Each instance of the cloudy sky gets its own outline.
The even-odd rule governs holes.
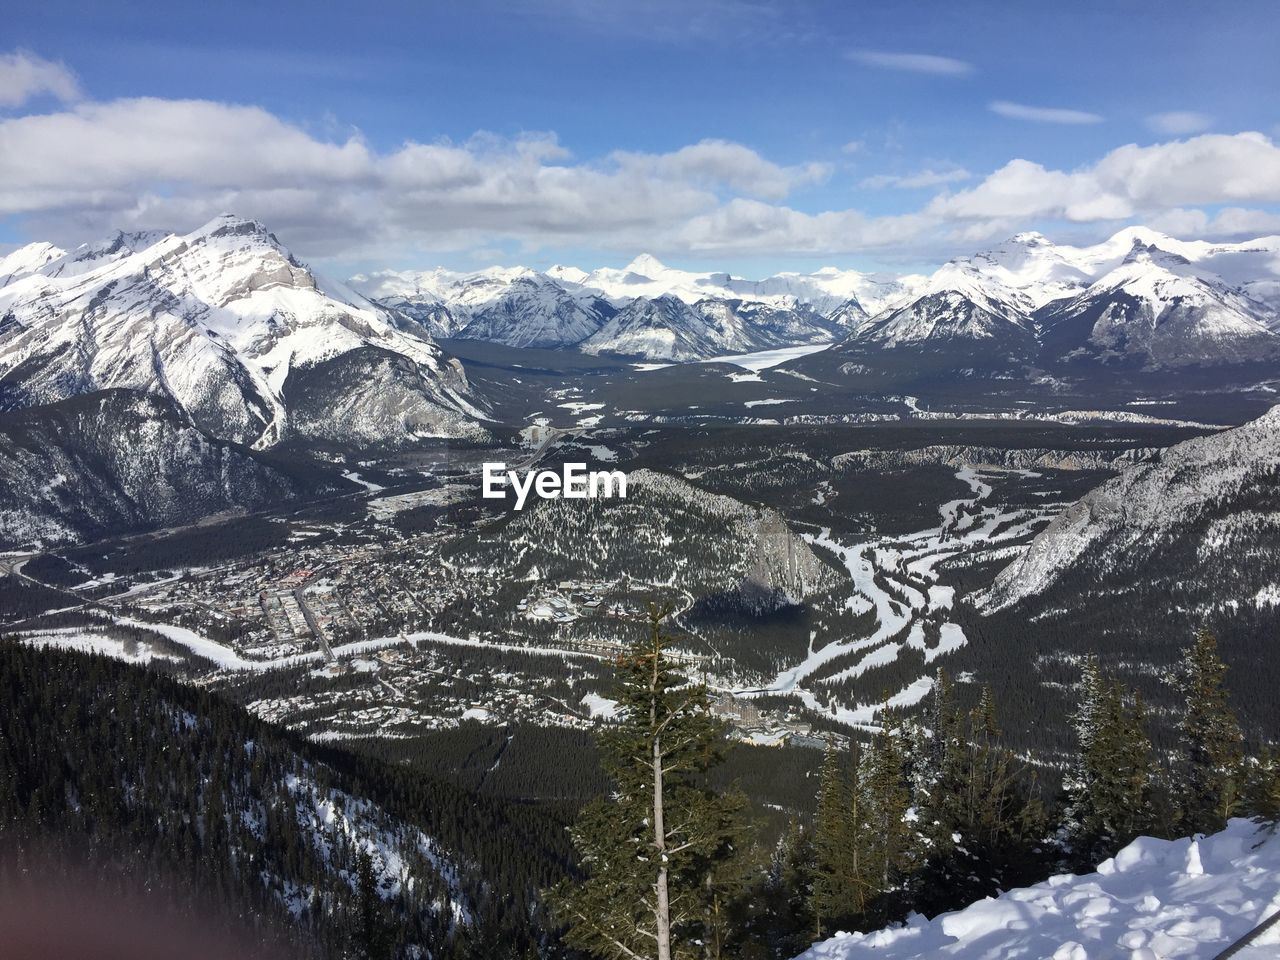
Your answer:
[[[258,217],[302,255],[342,272],[377,266],[470,268],[494,263],[621,265],[643,250],[676,264],[749,273],[819,265],[919,267],[1029,228],[1078,243],[1140,221],[1180,236],[1238,237],[1280,232],[1280,8],[1272,0],[1040,3],[1020,0],[877,4],[835,0],[480,0],[391,3],[98,3],[10,5],[0,46],[0,250],[37,238],[68,245],[122,228],[190,229],[223,211]]]

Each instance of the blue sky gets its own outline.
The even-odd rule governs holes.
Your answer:
[[[117,227],[191,228],[222,204],[262,219],[303,254],[347,271],[376,265],[475,267],[489,261],[620,265],[645,249],[677,264],[759,273],[764,269],[925,264],[1029,227],[1071,240],[1091,239],[1140,220],[1189,236],[1280,232],[1277,159],[1280,9],[1273,2],[1175,3],[740,3],[733,0],[478,0],[469,3],[29,4],[7,11],[0,65],[0,185],[0,242],[48,238],[63,244]],[[130,143],[152,160],[129,158]]]

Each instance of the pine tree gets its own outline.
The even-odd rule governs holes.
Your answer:
[[[960,826],[960,801],[964,791],[966,744],[961,734],[961,718],[955,704],[953,685],[945,671],[939,669],[936,673],[929,714],[929,728],[918,726],[914,729],[913,799],[918,810],[918,839],[922,850],[929,860],[941,866],[949,861]],[[944,867],[937,878],[944,886],[949,883]]]
[[[865,826],[869,850],[869,859],[864,868],[874,894],[885,895],[895,891],[903,877],[912,870],[911,828],[906,818],[911,799],[904,772],[904,756],[903,741],[899,731],[885,727],[876,737],[870,755],[862,791],[865,814],[862,820]]]
[[[816,857],[812,836],[798,819],[792,819],[786,832],[778,843],[772,858],[765,890],[768,901],[766,926],[763,932],[773,957],[788,957],[798,955],[814,941],[816,924],[812,909],[817,878]]]
[[[700,846],[697,869],[701,874],[702,919],[699,934],[707,960],[723,960],[739,939],[739,930],[742,925],[743,894],[758,876],[758,858],[747,835],[746,818],[749,802],[747,795],[736,785],[723,794],[709,812],[705,843]]]
[[[389,955],[390,947],[388,934],[382,919],[382,903],[371,854],[363,848],[356,853],[355,901],[355,925],[353,933],[357,955],[365,960],[382,960]]]
[[[845,774],[842,754],[831,739],[828,744],[821,771],[817,810],[814,825],[814,843],[816,870],[812,896],[813,939],[821,939],[824,926],[856,911],[853,871],[853,811],[851,791]]]
[[[705,785],[705,772],[720,759],[726,728],[711,716],[706,689],[677,674],[666,652],[672,638],[663,631],[664,612],[651,608],[648,633],[617,663],[619,723],[600,738],[604,765],[615,787],[612,795],[587,805],[571,833],[587,876],[581,883],[560,885],[550,899],[567,928],[565,939],[570,946],[610,960],[666,959],[697,956],[705,930],[706,906],[719,866],[733,856],[735,834],[742,832],[736,798],[719,796]]]
[[[1117,681],[1106,679],[1094,658],[1087,659],[1082,676],[1080,701],[1074,719],[1079,747],[1066,785],[1068,801],[1064,834],[1077,866],[1086,868],[1113,854],[1153,826],[1153,787],[1156,773],[1142,699],[1126,693]]]
[[[915,732],[911,754],[929,758],[911,780],[917,827],[900,866],[901,884],[914,909],[935,913],[964,904],[1035,874],[1042,859],[1036,847],[1048,821],[1036,790],[1035,779],[1002,743],[995,697],[986,689],[976,707],[964,715],[956,708],[949,682],[941,672],[937,678],[930,718],[932,729]]]
[[[1274,831],[1280,822],[1280,754],[1273,748],[1262,753],[1250,767],[1245,781],[1244,802],[1244,813]]]
[[[1201,630],[1184,654],[1184,665],[1178,677],[1178,685],[1185,699],[1184,712],[1179,724],[1179,773],[1177,788],[1182,804],[1184,830],[1194,833],[1211,833],[1222,829],[1239,802],[1242,754],[1242,737],[1237,719],[1229,706],[1225,684],[1226,667],[1218,655],[1216,638],[1207,630]]]

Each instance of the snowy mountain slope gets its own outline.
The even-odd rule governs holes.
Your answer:
[[[545,275],[530,273],[512,280],[500,294],[469,309],[469,321],[457,335],[464,338],[491,341],[517,347],[556,348],[571,346],[582,342],[599,330],[612,308],[608,303],[598,298],[572,294]]]
[[[588,273],[570,268],[558,268],[558,278],[587,289],[595,290],[615,301],[645,297],[674,296],[690,304],[709,299],[754,301],[782,307],[805,303],[821,314],[829,313],[848,300],[857,300],[873,313],[903,294],[917,277],[898,278],[827,267],[810,274],[782,273],[757,281],[739,278],[723,272],[698,273],[669,267],[649,254],[642,254],[622,269],[601,268]]]
[[[258,222],[223,216],[186,236],[120,235],[106,244],[86,247],[0,289],[0,409],[28,407],[106,388],[143,389],[170,398],[199,425],[218,437],[266,448],[294,435],[295,413],[308,423],[323,423],[322,438],[338,442],[375,439],[393,445],[422,435],[473,436],[482,433],[463,370],[428,340],[400,329],[404,321],[343,286],[315,275]],[[371,380],[361,386],[369,403],[341,407],[313,391],[311,397],[329,408],[293,412],[286,399],[291,382],[321,364],[391,354],[417,374]],[[369,359],[363,366],[374,375],[388,368]]]
[[[1280,837],[1262,830],[1250,821],[1236,818],[1222,832],[1202,838],[1167,841],[1141,837],[1087,876],[1061,875],[1031,887],[1015,889],[930,920],[914,915],[905,925],[868,933],[840,934],[809,949],[798,960],[935,960],[1088,960],[1093,957],[1132,960],[1167,960],[1211,958],[1280,908]],[[1278,948],[1274,932],[1239,955],[1242,959],[1274,956]]]
[[[1057,246],[1038,233],[1022,233],[987,251],[951,261],[912,289],[909,297],[854,326],[849,340],[892,347],[912,343],[967,340],[1036,349],[1041,364],[1052,364],[1065,357],[1132,358],[1151,367],[1173,367],[1194,363],[1229,363],[1270,358],[1280,344],[1269,327],[1275,323],[1275,311],[1257,297],[1270,295],[1280,272],[1280,240],[1269,238],[1235,245],[1179,241],[1145,228],[1133,226],[1092,247]],[[1221,268],[1231,280],[1214,271]]]
[[[352,278],[352,285],[366,295],[421,322],[434,335],[490,341],[517,347],[556,348],[571,346],[593,334],[614,308],[599,295],[581,290],[550,275],[523,268],[493,268],[471,274],[457,273],[441,269],[420,273],[409,271],[384,271]]]
[[[158,887],[169,895],[145,903],[160,917],[190,909],[205,917],[226,910],[246,928],[268,923],[289,928],[290,940],[259,949],[253,941],[239,937],[220,950],[165,949],[152,955],[349,957],[368,954],[369,928],[379,931],[383,957],[490,955],[470,945],[475,933],[525,956],[541,929],[529,916],[539,909],[539,890],[564,875],[568,844],[554,819],[528,804],[508,803],[396,765],[330,749],[258,719],[226,697],[138,667],[77,653],[0,642],[0,724],[11,747],[0,817],[27,836],[58,836],[68,847],[84,852],[83,870],[101,870],[108,880],[100,887],[68,880],[72,867],[41,871],[50,888],[68,888],[66,916],[73,916],[77,897],[117,904],[132,902],[129,891]],[[25,956],[134,956],[142,935],[152,933],[145,920],[121,948],[64,950],[52,935],[37,939],[54,950],[18,951]],[[116,646],[141,651],[170,646],[142,625],[113,631]],[[59,790],[40,790],[54,780]]]
[[[1015,235],[996,247],[953,262],[1025,294],[1035,307],[1071,295],[1087,286],[1095,274],[1088,256],[1081,256],[1071,248],[1056,245],[1039,233],[1029,232]]]
[[[972,340],[1029,347],[1035,340],[1030,317],[1035,302],[1022,292],[964,264],[952,263],[941,268],[917,291],[910,302],[870,318],[856,327],[850,335],[849,340],[879,344],[887,347],[931,341]]]
[[[1212,584],[1217,595],[1228,594],[1236,602],[1251,601],[1280,581],[1270,547],[1280,530],[1280,406],[1242,427],[1176,444],[1157,457],[1130,467],[1063,511],[1032,541],[1025,553],[1001,572],[981,602],[985,610],[997,610],[1042,593],[1070,574],[1107,577],[1112,588],[1159,572],[1176,573],[1188,594],[1194,584]]]
[[[749,352],[781,347],[832,342],[841,332],[842,328],[839,319],[828,320],[809,305],[779,306],[757,301],[708,299],[694,304],[697,310],[718,333],[726,349],[740,344]]]
[[[254,509],[339,489],[344,484],[318,470],[304,472],[264,459],[246,449],[217,441],[190,424],[170,401],[158,396],[130,391],[107,391],[27,411],[0,416],[0,545],[17,546],[31,543],[76,540],[109,530],[140,529],[191,522],[205,515],[234,508]]]
[[[691,305],[670,294],[651,299],[641,296],[615,311],[596,331],[576,345],[577,349],[590,354],[617,354],[654,360],[687,361],[747,353],[800,344],[820,344],[832,341],[837,328],[807,307],[778,307],[755,301],[706,299]]]
[[[47,242],[37,242],[23,246],[0,258],[0,289],[14,281],[39,271],[51,262],[65,256],[65,251]]]
[[[1037,318],[1044,330],[1044,343],[1056,357],[1089,356],[1101,359],[1135,358],[1150,366],[1174,367],[1194,363],[1235,362],[1263,359],[1280,353],[1280,338],[1269,328],[1270,311],[1262,304],[1228,287],[1222,280],[1192,265],[1182,256],[1138,241],[1123,262],[1072,299],[1041,311]]]
[[[612,353],[655,360],[690,361],[728,352],[741,352],[750,348],[747,336],[737,317],[730,311],[717,318],[722,324],[714,327],[701,312],[674,296],[665,295],[652,299],[641,297],[632,301],[612,316],[593,334],[578,344],[578,349],[589,354]]]
[[[70,277],[88,273],[104,265],[112,263],[143,251],[167,238],[169,234],[159,231],[144,231],[128,232],[120,231],[113,237],[95,242],[82,244],[72,251],[64,254],[41,268],[39,272],[45,277]]]
[[[1179,240],[1141,225],[1124,228],[1103,242],[1085,247],[1056,244],[1036,232],[1019,233],[991,249],[956,261],[1031,296],[1038,306],[1074,295],[1125,262],[1136,247],[1163,251],[1208,275],[1219,277],[1225,285],[1238,289],[1258,279],[1280,277],[1280,237],[1266,237],[1240,243],[1217,243]]]

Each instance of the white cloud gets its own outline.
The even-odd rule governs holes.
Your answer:
[[[1104,120],[1103,116],[1081,110],[1032,106],[1001,100],[989,103],[989,111],[1008,118],[1058,124],[1078,125],[1099,123]]]
[[[853,50],[846,54],[847,58],[863,65],[878,68],[946,76],[964,76],[973,72],[974,68],[970,63],[954,58],[930,54],[873,50]]]
[[[700,183],[712,186],[719,184],[752,196],[780,199],[790,193],[795,187],[820,182],[830,176],[831,168],[828,164],[812,163],[791,167],[782,167],[765,160],[747,146],[723,140],[704,140],[669,153],[658,155],[617,151],[610,157],[623,170],[644,175]]]
[[[1280,212],[1235,207],[1221,209],[1205,228],[1207,232],[1220,236],[1255,237],[1265,234],[1280,234]]]
[[[672,240],[676,248],[701,253],[818,254],[899,248],[919,242],[934,222],[918,214],[897,216],[869,217],[857,210],[829,211],[813,214],[753,200],[736,198],[708,213],[694,217],[674,234]]]
[[[927,169],[908,175],[892,175],[884,174],[872,176],[862,180],[859,185],[864,188],[871,189],[893,188],[906,189],[933,187],[970,180],[974,175],[962,168],[938,170]]]
[[[259,108],[208,102],[140,98],[78,105],[71,110],[0,120],[0,216],[27,215],[33,227],[67,240],[126,227],[191,228],[225,209],[257,217],[297,237],[306,256],[347,255],[353,247],[404,248],[422,244],[455,249],[500,237],[533,245],[567,241],[643,245],[736,195],[779,201],[795,188],[822,181],[831,172],[827,164],[778,165],[739,143],[710,139],[666,153],[616,152],[596,162],[575,162],[552,135],[535,134],[509,139],[480,134],[465,142],[407,143],[385,154],[372,150],[358,134],[329,143]]]
[[[1203,132],[1212,126],[1213,119],[1206,114],[1192,111],[1171,111],[1149,115],[1146,119],[1147,126],[1155,132],[1167,135],[1185,135]]]
[[[13,107],[20,106],[38,96],[46,94],[51,95],[64,102],[76,101],[81,96],[76,76],[63,64],[46,60],[28,51],[19,50],[8,54],[0,54],[0,107]]]
[[[618,151],[600,158],[577,159],[551,134],[528,134],[511,139],[481,133],[463,142],[407,142],[392,150],[376,150],[356,132],[325,140],[258,107],[144,98],[81,104],[44,114],[0,119],[0,217],[20,218],[27,233],[67,245],[120,228],[190,229],[226,210],[264,220],[306,258],[402,260],[423,251],[578,248],[765,255],[960,252],[1025,227],[1055,220],[1082,223],[1147,219],[1179,234],[1236,234],[1273,231],[1276,215],[1254,208],[1280,202],[1280,147],[1263,134],[1206,135],[1149,146],[1127,145],[1075,170],[1059,170],[1018,158],[964,189],[953,189],[899,215],[875,216],[856,209],[799,210],[785,202],[792,192],[829,176],[827,163],[776,164],[743,144],[710,139],[663,153]],[[943,166],[908,174],[867,178],[870,187],[947,187],[971,175]],[[1197,207],[1227,207],[1211,217]]]
[[[1262,133],[1242,133],[1234,135],[1208,134],[1186,140],[1146,146],[1130,144],[1111,151],[1093,165],[1073,171],[1052,170],[1026,160],[1013,160],[971,189],[935,199],[928,208],[938,216],[976,220],[990,217],[1053,218],[1082,222],[1152,215],[1175,208],[1209,204],[1280,201],[1280,147]]]

